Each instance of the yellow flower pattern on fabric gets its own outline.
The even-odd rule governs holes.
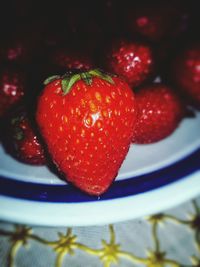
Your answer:
[[[95,249],[79,242],[77,236],[73,234],[73,229],[68,227],[65,234],[58,232],[57,234],[58,238],[56,240],[50,241],[40,236],[33,233],[33,228],[31,227],[20,225],[15,225],[11,231],[0,229],[0,237],[8,238],[10,244],[10,248],[8,254],[8,259],[7,263],[8,267],[20,267],[15,265],[15,260],[19,250],[23,247],[27,248],[32,240],[52,249],[53,253],[55,253],[55,261],[52,266],[59,267],[64,267],[64,260],[66,255],[74,255],[79,250],[87,254],[88,256],[95,257],[100,261],[102,267],[121,266],[121,259],[125,260],[132,264],[133,267],[141,266],[148,267],[200,267],[200,209],[196,201],[192,201],[194,213],[190,214],[187,220],[180,219],[176,216],[165,213],[156,214],[148,217],[146,220],[149,224],[151,228],[152,248],[147,249],[146,256],[144,257],[137,256],[134,252],[130,252],[123,250],[122,245],[116,241],[117,234],[113,225],[108,225],[109,235],[109,240],[101,240],[101,248]],[[190,230],[192,234],[194,243],[196,247],[196,251],[195,255],[187,255],[190,259],[191,265],[184,265],[185,263],[177,261],[168,257],[167,252],[163,251],[159,233],[158,232],[160,225],[166,225],[166,222],[171,223],[175,223],[183,226]]]

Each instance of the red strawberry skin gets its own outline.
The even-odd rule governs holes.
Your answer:
[[[45,156],[44,150],[42,146],[38,137],[38,134],[25,108],[20,105],[14,109],[10,113],[6,118],[6,123],[5,121],[6,129],[6,136],[4,137],[6,150],[14,157],[21,162],[33,165],[44,165],[46,161]]]
[[[21,100],[24,96],[26,89],[26,79],[24,73],[18,70],[9,67],[2,70],[1,69],[0,76],[0,118],[2,118],[10,108]]]
[[[136,124],[133,141],[134,143],[143,144],[153,143],[161,140],[165,138],[171,134],[177,127],[184,115],[184,108],[182,103],[178,96],[173,92],[171,88],[163,84],[153,84],[141,88],[136,94],[136,99],[138,111],[137,123]]]
[[[40,130],[46,142],[51,156],[60,171],[65,175],[66,179],[85,192],[94,195],[100,195],[106,191],[117,175],[119,169],[129,149],[134,129],[136,116],[135,113],[135,101],[133,92],[126,83],[117,77],[113,77],[114,84],[111,84],[104,80],[98,77],[92,77],[92,85],[86,85],[83,80],[76,81],[68,95],[63,95],[61,87],[61,79],[57,79],[47,85],[39,99],[36,117]]]
[[[149,78],[152,74],[154,67],[154,62],[153,53],[151,49],[148,45],[140,43],[124,41],[119,41],[114,43],[111,50],[107,52],[108,56],[107,66],[110,71],[124,78],[129,85],[134,87],[140,85]]]
[[[173,77],[176,83],[180,88],[180,89],[185,95],[185,96],[189,97],[191,101],[190,102],[200,107],[200,45],[196,46],[194,46],[186,49],[179,55],[178,56],[173,67]]]

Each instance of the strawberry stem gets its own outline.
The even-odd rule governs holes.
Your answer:
[[[112,84],[114,84],[114,82],[110,75],[108,75],[108,74],[104,72],[99,70],[100,69],[93,69],[95,70],[90,70],[88,73],[93,76],[96,76],[102,78],[102,79],[107,81],[108,82]]]
[[[55,80],[59,79],[61,77],[58,75],[55,75],[48,77],[44,82],[43,81],[44,85],[46,85],[54,81]]]
[[[68,93],[69,93],[69,90],[70,92],[72,86],[79,80],[81,79],[80,74],[77,74],[73,75],[71,77],[62,79],[61,83],[62,87],[62,88],[64,95]]]
[[[80,75],[82,79],[87,85],[91,85],[92,83],[92,76],[88,73],[90,72],[84,72],[86,73],[81,73]]]
[[[56,75],[50,77],[45,80],[44,83],[46,85],[49,83],[58,79],[61,79],[61,82],[62,90],[64,94],[65,95],[69,93],[72,87],[76,82],[80,80],[84,81],[88,86],[92,85],[93,78],[96,77],[106,81],[111,84],[114,84],[114,82],[110,74],[108,74],[98,69],[93,69],[86,72],[75,73],[71,72],[72,71],[66,73],[62,76]]]
[[[65,74],[61,77],[62,79],[61,83],[63,92],[65,96],[70,91],[72,87],[77,81],[82,80],[88,85],[92,85],[92,81],[94,77],[98,77],[103,80],[107,81],[109,83],[114,84],[114,82],[111,76],[104,72],[98,69],[95,69],[85,72],[76,73],[74,74],[71,72]]]

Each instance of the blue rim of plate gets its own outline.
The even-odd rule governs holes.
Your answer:
[[[70,184],[62,185],[43,184],[20,181],[0,176],[0,195],[26,200],[43,202],[58,203],[79,203],[91,201],[100,201],[128,197],[144,193],[156,189],[185,178],[195,172],[200,170],[200,147],[197,150],[171,165],[155,171],[142,175],[132,177],[117,181],[117,180],[110,186],[109,190],[100,197],[90,196],[79,190]]]

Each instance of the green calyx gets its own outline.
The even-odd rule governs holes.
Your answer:
[[[24,138],[24,133],[22,129],[18,127],[17,127],[14,129],[13,136],[16,141],[22,141]]]
[[[25,118],[24,117],[23,115],[20,115],[11,119],[11,124],[13,131],[12,129],[12,134],[13,138],[17,141],[22,141],[24,138],[24,133],[21,127],[19,126],[21,121]]]
[[[93,69],[86,72],[82,72],[78,73],[68,72],[62,76],[56,75],[52,76],[48,78],[44,81],[44,85],[46,85],[58,79],[61,79],[62,90],[64,95],[66,95],[70,91],[72,87],[76,82],[80,80],[84,81],[88,86],[92,85],[92,82],[94,77],[98,77],[101,79],[106,81],[111,84],[114,84],[114,82],[111,76],[111,75],[108,74],[98,69]]]

